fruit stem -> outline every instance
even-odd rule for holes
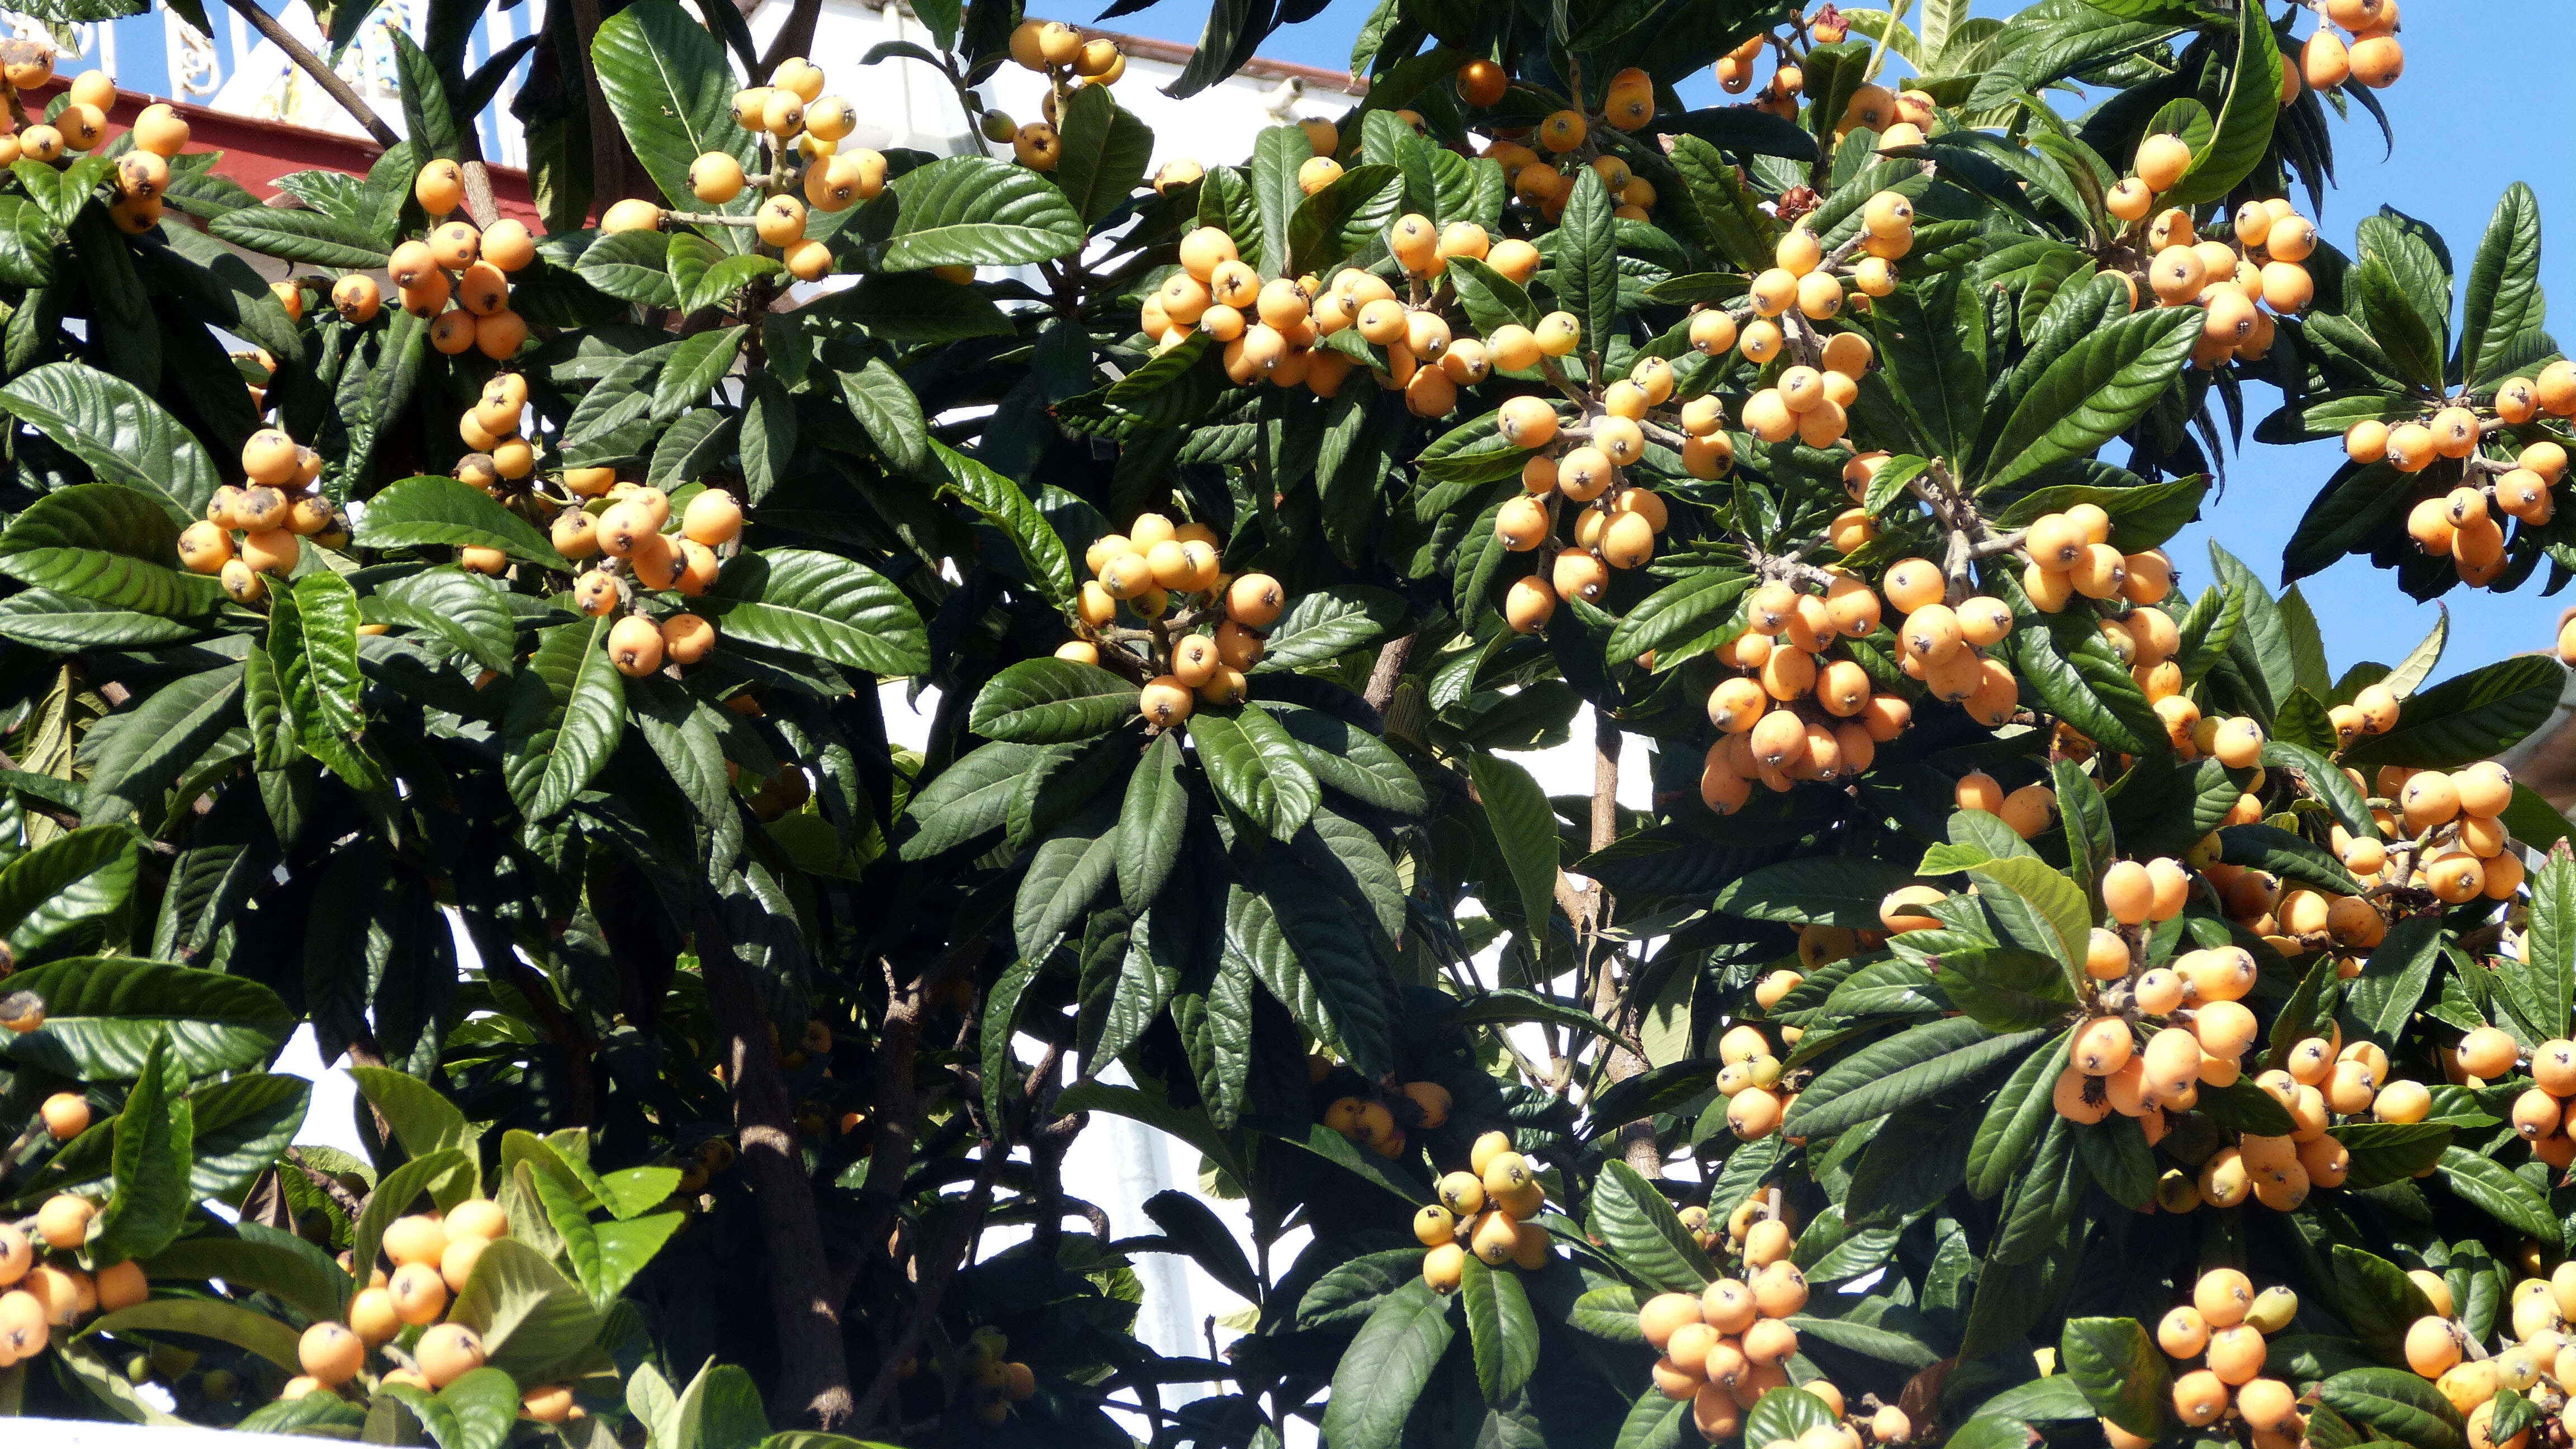
[[[750,215],[727,213],[696,213],[669,211],[664,213],[666,220],[701,225],[720,225],[747,228],[756,227],[756,218]]]
[[[1789,324],[1785,331],[1788,342],[1800,362],[1808,366],[1821,369],[1823,357],[1823,338],[1811,321],[1797,307],[1793,306],[1782,314],[1782,319]]]

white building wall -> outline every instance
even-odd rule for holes
[[[1179,77],[1186,52],[1181,46],[1094,30],[1119,41],[1130,61],[1113,91],[1121,105],[1156,132],[1153,166],[1181,156],[1212,164],[1246,159],[1260,129],[1309,118],[1336,118],[1356,102],[1359,90],[1345,77],[1257,60],[1243,72],[1183,102],[1161,93]],[[851,0],[824,0],[811,58],[826,70],[828,90],[858,104],[860,143],[881,148],[897,146],[950,155],[977,145],[946,77],[918,60],[891,58],[863,68],[858,62],[878,43],[907,41],[937,50],[929,30],[902,5]],[[1038,120],[1047,82],[1039,75],[1008,62],[976,90],[985,104],[1024,122]],[[786,0],[765,0],[749,17],[753,34],[765,48],[787,16]]]

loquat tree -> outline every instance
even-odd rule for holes
[[[2286,548],[2287,578],[2369,551],[2411,592],[2520,583],[2550,555],[2576,377],[2540,326],[2537,206],[2516,187],[2476,251],[2454,340],[2448,250],[2409,217],[2365,218],[2347,255],[2320,229],[2337,121],[2403,72],[2397,1],[2047,0],[2001,20],[1949,0],[1868,13],[1729,0],[1521,7],[1385,0],[1357,37],[1358,105],[1156,173],[1115,42],[993,2],[919,7],[932,42],[812,59],[812,3],[760,54],[734,6],[655,0],[554,10],[534,46],[466,67],[464,0],[433,0],[423,44],[397,37],[407,133],[368,174],[294,173],[261,205],[162,107],[117,128],[112,80],[7,44],[0,407],[10,418],[0,532],[0,1120],[0,1412],[220,1425],[391,1443],[818,1449],[854,1443],[1779,1445],[2565,1443],[2576,1205],[2576,868],[2565,819],[2492,759],[2551,719],[2565,672],[2543,653],[2433,682],[2446,637],[2334,674],[2307,604],[2218,546],[2197,590],[2162,546],[2199,513],[2257,387],[2281,397],[2257,442],[2344,435],[2352,455]],[[1197,1150],[1202,1181],[1114,1222],[1065,1166],[1102,1115],[1131,1117]],[[879,65],[936,75],[982,149],[947,158],[850,144]],[[1139,1260],[1180,1254],[1247,1305],[1206,1357],[1139,1340]],[[519,68],[541,229],[499,217],[471,122]],[[362,1157],[296,1145],[311,1086],[270,1068],[299,1028],[357,1081]],[[1306,8],[1221,0],[1174,93],[1204,91]],[[1585,736],[1591,793],[1555,799],[1514,755]],[[1002,116],[977,87],[1008,64],[1046,77],[1039,117]],[[893,684],[934,705],[922,748],[895,745],[881,702]]]

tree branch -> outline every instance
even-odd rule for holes
[[[1405,672],[1418,635],[1410,633],[1389,641],[1383,646],[1373,667],[1364,695],[1368,703],[1382,715],[1388,711],[1393,695]]]
[[[831,1298],[820,1223],[793,1120],[792,1106],[760,994],[722,933],[714,911],[700,905],[696,936],[710,999],[722,1031],[742,1167],[761,1221],[781,1371],[768,1406],[771,1423],[842,1433],[850,1422],[852,1402],[838,1303]]]
[[[919,1350],[929,1325],[936,1320],[940,1302],[986,1212],[1000,1168],[1009,1155],[1009,1143],[1006,1138],[985,1143],[977,1177],[954,1223],[942,1235],[934,1251],[917,1252],[914,1256],[919,1293],[906,1317],[904,1330],[882,1360],[856,1413],[856,1433],[867,1433],[891,1398],[901,1364]]]
[[[590,52],[602,23],[601,0],[570,0],[579,54],[561,58],[564,63],[578,66],[586,97],[591,155],[591,203],[595,213],[604,215],[606,207],[627,194],[627,168],[625,164],[623,135],[607,103]],[[250,0],[228,0],[241,5]]]
[[[1608,924],[1611,902],[1607,889],[1595,881],[1589,891],[1590,919],[1580,931],[1586,958],[1594,962],[1590,1009],[1615,1031],[1625,1037],[1625,994],[1613,965],[1624,958],[1615,947],[1604,954],[1600,934]],[[1617,792],[1624,735],[1607,709],[1595,704],[1595,761],[1589,842],[1594,852],[1609,847],[1617,838]],[[1621,1153],[1631,1166],[1650,1179],[1661,1177],[1663,1162],[1651,1119],[1622,1124],[1617,1135]],[[1623,1044],[1611,1046],[1603,1073],[1612,1084],[1642,1074],[1648,1067],[1642,1055]]]
[[[369,133],[376,142],[390,150],[403,140],[365,103],[341,76],[301,43],[275,18],[251,0],[225,0],[226,4],[274,44],[298,66],[312,76],[324,91]]]
[[[787,18],[759,62],[760,73],[750,78],[752,85],[766,84],[766,79],[784,60],[808,55],[813,48],[821,0],[795,0]]]

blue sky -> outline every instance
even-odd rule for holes
[[[2562,339],[2576,336],[2576,171],[2576,139],[2531,106],[2531,97],[2558,93],[2557,60],[2576,50],[2576,6],[2524,7],[2513,15],[2506,44],[2484,24],[2463,29],[2451,6],[2416,0],[2406,20],[2407,75],[2380,95],[2398,139],[2391,157],[2375,125],[2361,114],[2334,129],[2340,189],[2330,191],[2321,226],[2329,240],[2349,251],[2355,222],[2386,203],[2430,223],[2447,239],[2464,272],[2498,196],[2517,177],[2534,185],[2544,217],[2543,286],[2561,305],[2555,322]],[[2230,464],[2228,488],[2171,546],[2189,588],[2208,580],[2207,541],[2213,536],[2270,581],[2277,581],[2281,548],[2341,453],[2332,441],[2284,449],[2250,443]],[[2350,559],[2302,583],[2337,671],[2364,659],[2395,660],[2433,626],[2437,609],[2410,601],[2365,560]],[[2512,596],[2457,588],[2445,597],[2454,626],[2440,675],[2551,645],[2559,609],[2576,602],[2576,587],[2546,600],[2538,594],[2545,570]],[[1317,19],[1275,34],[1262,50],[1266,57],[1345,68],[1351,39],[1374,6],[1367,0],[1334,0]],[[1206,14],[1198,0],[1167,0],[1105,24],[1131,32],[1195,43]],[[2248,388],[2248,427],[2277,404],[2278,394],[2261,386]],[[2020,7],[1980,2],[1975,13],[2005,16]],[[1712,83],[1703,95],[1683,93],[1695,105],[1720,99]]]

